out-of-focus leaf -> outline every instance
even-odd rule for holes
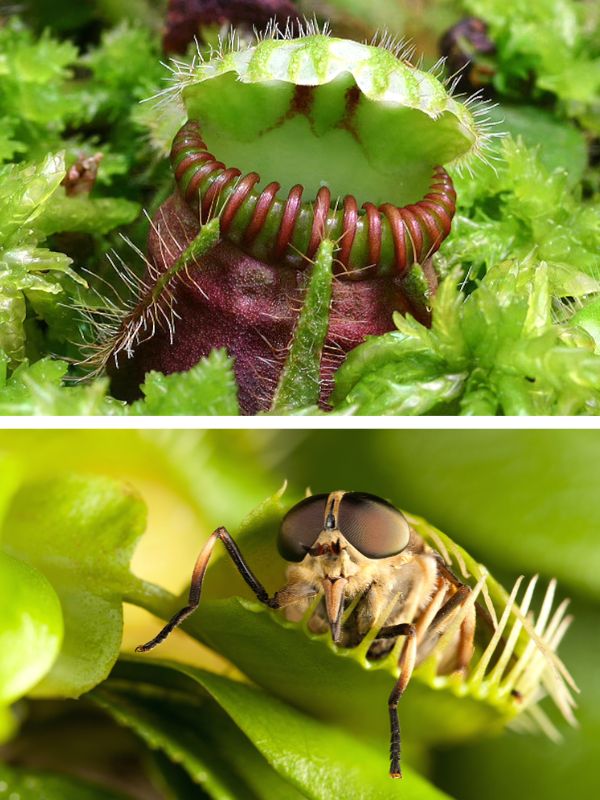
[[[156,751],[151,754],[150,766],[151,765],[153,781],[164,794],[166,800],[188,800],[192,797],[196,800],[210,800],[211,796],[198,785],[182,767],[169,760],[161,751]]]
[[[287,461],[287,474],[296,486],[310,485],[315,493],[341,488],[371,492],[390,499],[400,507],[416,509],[482,561],[518,574],[556,576],[561,584],[594,599],[600,599],[600,549],[597,544],[600,527],[600,499],[597,489],[597,475],[600,468],[600,432],[593,430],[523,430],[473,431],[417,431],[323,432],[306,440]]]
[[[163,751],[172,761],[185,769],[196,785],[218,800],[233,800],[250,797],[254,800],[299,800],[304,796],[275,772],[259,752],[221,709],[188,681],[183,682],[180,674],[162,667],[125,664],[116,669],[117,678],[94,690],[91,698],[108,712],[121,724],[127,725],[148,744]],[[158,671],[161,679],[161,687],[153,683]],[[187,690],[176,691],[173,685],[182,684]]]
[[[293,434],[289,442],[281,443],[274,433],[266,432],[259,442],[252,432],[240,432],[224,438],[217,431],[155,430],[4,431],[0,436],[0,448],[14,459],[20,469],[33,479],[44,479],[50,474],[76,471],[112,477],[136,485],[138,480],[162,485],[183,499],[205,523],[215,527],[219,524],[238,525],[248,512],[270,491],[277,487],[285,476],[274,467],[299,437]],[[240,463],[256,465],[254,469],[240,470]]]
[[[17,729],[17,721],[15,715],[10,707],[0,706],[0,745],[9,740],[14,734]]]
[[[544,738],[511,734],[498,739],[470,743],[468,747],[452,748],[436,754],[435,778],[462,800],[504,800],[507,796],[519,800],[542,797],[546,800],[563,800],[567,786],[570,796],[578,798],[594,798],[600,787],[597,766],[598,741],[600,737],[600,687],[597,666],[600,655],[600,640],[597,634],[600,618],[598,608],[577,604],[573,609],[575,620],[564,644],[565,656],[573,667],[573,672],[582,692],[577,715],[580,725],[578,729],[565,731],[563,740],[556,744]]]
[[[77,232],[92,233],[98,235],[104,234],[116,228],[133,222],[139,213],[140,209],[139,205],[123,198],[111,197],[92,197],[85,195],[67,197],[62,189],[52,198],[52,203],[48,204],[36,222],[35,228],[40,238],[44,238],[54,233],[61,232]]]
[[[0,452],[0,528],[5,514],[15,492],[21,481],[22,473],[22,468],[17,459]],[[3,364],[0,361],[0,370]]]
[[[40,697],[77,697],[107,677],[118,655],[121,643],[123,619],[122,598],[132,582],[129,564],[134,548],[145,528],[145,506],[131,490],[108,479],[72,476],[27,484],[17,492],[5,519],[2,536],[3,548],[7,553],[32,565],[45,575],[59,596],[64,615],[65,637],[61,652],[52,669],[33,692]]]
[[[0,454],[0,527],[3,521],[4,516],[15,492],[21,481],[21,469],[17,460],[4,454]],[[16,729],[17,725],[15,717],[10,708],[4,706],[0,704],[0,744],[10,738]],[[0,372],[3,365],[0,361]]]
[[[333,797],[360,797],[364,800],[390,800],[396,796],[411,800],[424,800],[447,797],[407,767],[404,781],[391,781],[387,773],[388,765],[386,748],[373,747],[357,740],[341,728],[330,726],[309,717],[260,690],[205,671],[178,664],[144,666],[141,676],[170,668],[190,679],[210,695],[281,777],[297,790],[282,797],[297,797],[299,792],[312,800],[324,800]],[[101,697],[105,689],[101,688],[95,694]],[[165,683],[165,676],[159,682]]]
[[[228,26],[234,29],[251,27],[258,31],[263,30],[271,20],[275,20],[284,29],[288,19],[296,20],[299,15],[293,0],[212,0],[208,3],[204,0],[169,0],[163,42],[165,53],[185,53],[189,45],[196,40],[211,41],[214,30],[222,30]]]
[[[22,769],[0,763],[0,795],[4,794],[7,800],[49,800],[127,800],[123,795],[114,793],[105,789],[77,779],[61,775]]]
[[[491,37],[497,48],[495,59],[497,66],[494,82],[497,89],[510,95],[536,94],[540,96],[544,91],[555,93],[566,111],[597,131],[600,120],[597,108],[597,98],[600,87],[600,60],[594,37],[597,26],[593,5],[576,3],[571,0],[540,0],[534,4],[521,0],[507,4],[499,0],[463,0],[462,5],[470,13],[483,19],[489,25]]]
[[[575,186],[581,179],[588,164],[588,145],[584,134],[570,121],[560,120],[547,110],[529,105],[514,105],[503,103],[489,110],[490,119],[497,122],[500,130],[509,132],[515,140],[521,139],[530,150],[537,152],[541,164],[550,174],[558,169],[566,171],[568,185]]]
[[[164,69],[161,65],[157,39],[148,35],[148,31],[143,27],[124,21],[115,27],[104,32],[99,47],[92,50],[82,58],[82,62],[91,70],[94,76],[94,99],[98,106],[97,111],[102,111],[110,121],[118,127],[123,117],[127,118],[132,105],[153,95],[164,76]]]
[[[54,589],[42,573],[29,564],[12,557],[0,550],[0,605],[2,612],[0,619],[0,704],[10,704],[33,688],[50,669],[59,652],[63,636],[63,621],[60,603]]]
[[[13,136],[20,143],[24,143],[32,158],[37,158],[56,147],[65,128],[85,116],[78,94],[67,89],[68,81],[72,74],[70,67],[76,62],[78,54],[74,44],[67,41],[59,42],[47,31],[38,38],[17,18],[11,15],[0,29],[0,51],[3,62],[2,87],[0,91],[0,111],[13,122]]]
[[[400,33],[404,28],[409,11],[402,6],[404,5],[393,0],[384,4],[373,3],[368,0],[329,0],[329,6],[340,14],[343,20],[346,16],[358,24],[368,26],[371,30],[384,29],[394,33]]]

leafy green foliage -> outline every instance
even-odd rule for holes
[[[504,262],[490,269],[475,291],[466,297],[458,290],[454,276],[446,278],[433,302],[433,324],[429,330],[410,317],[395,316],[398,331],[371,339],[355,350],[337,373],[334,400],[340,409],[349,409],[358,414],[379,414],[458,413],[463,415],[598,414],[600,378],[600,360],[595,354],[593,340],[581,330],[581,335],[567,325],[555,323],[551,292],[552,270],[548,264],[529,258],[522,262]]]
[[[99,46],[83,57],[82,61],[94,74],[93,95],[96,106],[95,113],[103,112],[106,118],[114,122],[123,118],[127,119],[134,103],[148,98],[155,90],[157,85],[164,76],[164,71],[157,59],[159,54],[156,42],[145,29],[132,27],[125,21],[116,27],[107,31],[103,35]]]
[[[133,415],[207,415],[230,416],[239,414],[237,399],[237,386],[234,375],[232,361],[223,350],[214,350],[210,355],[188,371],[167,376],[156,372],[147,373],[142,389],[144,399],[133,404],[127,411]]]
[[[596,10],[593,3],[579,3],[572,0],[541,0],[535,3],[519,0],[508,4],[498,0],[462,0],[462,6],[472,14],[485,20],[490,27],[491,36],[497,47],[497,70],[493,84],[502,92],[519,96],[533,88],[538,98],[547,92],[555,95],[567,113],[577,118],[596,133],[600,132],[600,119],[597,100],[600,89],[600,49],[598,45]]]
[[[140,251],[144,249],[148,225],[139,215],[141,206],[155,210],[172,187],[167,155],[171,139],[182,121],[182,107],[176,103],[158,108],[143,101],[164,87],[166,73],[160,62],[161,6],[140,0],[126,7],[111,0],[100,0],[78,9],[42,1],[25,12],[40,34],[9,13],[0,30],[0,161],[14,161],[0,170],[0,348],[6,355],[0,405],[4,413],[91,414],[237,414],[234,380],[213,363],[185,377],[150,375],[144,388],[146,399],[129,409],[111,398],[105,379],[71,387],[71,374],[81,377],[80,367],[65,367],[55,356],[73,364],[85,359],[85,342],[95,335],[78,308],[109,306],[116,278],[107,265],[106,252],[113,247],[126,263],[131,263],[131,248],[113,235],[122,225]],[[584,329],[592,336],[594,300],[600,288],[600,214],[597,167],[587,163],[590,140],[599,133],[600,52],[594,4],[563,0],[508,4],[493,0],[469,0],[439,5],[422,15],[398,4],[373,9],[362,0],[336,0],[332,18],[365,36],[361,26],[386,26],[393,34],[410,25],[437,39],[452,17],[467,12],[483,18],[495,45],[493,91],[499,107],[489,112],[501,130],[513,134],[496,151],[495,170],[480,164],[471,175],[455,175],[459,206],[452,233],[434,262],[442,275],[453,275],[465,293],[496,292],[497,280],[478,282],[489,271],[502,271],[504,261],[544,261],[548,284],[548,322],[565,323],[572,311],[578,311],[572,335],[554,326],[555,336],[538,337],[538,367],[549,370],[541,382],[554,387],[515,398],[507,380],[487,397],[488,373],[507,371],[492,364],[501,339],[529,352],[534,345],[524,326],[504,325],[498,336],[488,331],[486,357],[468,355],[466,368],[459,357],[466,328],[452,345],[456,357],[451,364],[432,347],[415,354],[413,333],[410,358],[402,345],[403,377],[398,379],[398,367],[387,364],[388,382],[396,386],[374,401],[341,402],[352,386],[380,388],[371,371],[375,350],[382,365],[399,342],[396,333],[369,343],[338,376],[337,413],[425,414],[466,412],[464,380],[477,396],[476,413],[597,413],[592,376],[579,380],[588,367]],[[280,413],[315,414],[315,346],[302,335],[290,354],[275,406]],[[72,196],[60,185],[71,166],[98,154],[101,159],[93,189]],[[532,297],[526,276],[516,284],[515,308]],[[459,316],[478,305],[487,320],[493,318],[489,298],[467,302]],[[560,381],[557,348],[567,347],[569,367]],[[437,330],[447,325],[449,312],[436,302]],[[315,332],[326,324],[326,313],[315,306]],[[319,303],[327,298],[326,286],[314,296]],[[519,365],[513,381],[519,384],[525,365]],[[578,298],[575,305],[559,303],[561,298]]]
[[[63,384],[68,372],[68,364],[47,357],[31,365],[23,364],[7,377],[7,359],[0,350],[0,415],[87,415],[130,416],[148,415],[235,415],[239,413],[237,401],[237,385],[233,374],[232,361],[223,351],[215,351],[187,372],[168,376],[154,372],[148,374],[142,387],[143,399],[129,406],[107,395],[109,384],[108,378],[99,378],[73,385]]]
[[[536,106],[515,104],[501,101],[489,109],[490,118],[501,132],[509,134],[523,152],[523,158],[527,157],[521,142],[531,151],[529,157],[542,166],[540,178],[548,178],[557,170],[564,176],[569,188],[578,187],[584,176],[588,165],[588,140],[584,131],[570,121],[558,117],[546,109]],[[473,191],[481,191],[484,198],[488,188],[484,180],[473,182]],[[509,171],[508,165],[501,156],[499,161],[495,162],[496,170]],[[458,199],[460,207],[464,206],[462,192]],[[458,180],[461,186],[468,181],[463,182],[459,175]],[[470,202],[468,193],[466,205]],[[492,181],[496,179],[498,175],[494,175]]]
[[[121,414],[123,407],[122,403],[106,396],[108,388],[108,379],[102,378],[86,385],[72,386],[63,386],[63,379],[67,376],[68,365],[64,362],[46,358],[36,362],[30,366],[26,363],[21,365],[8,378],[7,371],[7,358],[0,351],[0,415],[92,415],[102,413],[106,415]]]
[[[385,749],[378,749],[358,741],[340,729],[307,716],[260,690],[205,671],[177,664],[160,666],[137,666],[135,670],[128,664],[129,680],[115,680],[118,691],[113,694],[109,683],[94,695],[123,722],[129,724],[170,752],[172,758],[182,763],[197,780],[203,777],[206,789],[216,776],[207,773],[205,764],[197,764],[197,749],[190,754],[190,746],[201,731],[207,730],[208,739],[226,744],[225,754],[229,755],[229,785],[243,767],[246,781],[254,779],[251,789],[257,798],[279,797],[291,800],[302,796],[316,800],[337,797],[362,797],[366,800],[399,797],[420,800],[446,797],[409,769],[404,782],[391,782],[386,773],[387,762]],[[169,692],[164,687],[177,682],[177,672],[187,677],[194,697],[194,684],[208,694],[238,728],[230,733],[232,727],[214,707],[204,703],[201,714],[192,714],[189,706],[169,700]],[[153,684],[156,680],[161,688],[153,692],[153,699],[135,698],[141,681]],[[221,789],[219,793],[212,791],[212,797],[237,798],[245,795]],[[241,753],[232,754],[241,738],[243,753],[249,753],[249,763],[241,763]],[[210,765],[211,772],[223,769],[217,757]],[[270,775],[259,754],[280,777]],[[171,722],[166,728],[163,721],[166,716]],[[277,794],[268,794],[276,788]]]
[[[139,100],[156,92],[162,75],[157,40],[142,29],[124,23],[103,35],[100,44],[82,55],[70,41],[58,41],[47,31],[38,37],[17,18],[11,17],[0,28],[0,161],[13,159],[16,163],[0,168],[0,346],[10,357],[12,369],[26,358],[35,359],[54,351],[80,359],[83,321],[74,308],[85,282],[81,271],[89,267],[95,275],[103,272],[104,254],[112,242],[108,235],[116,228],[133,223],[140,213],[140,203],[151,185],[154,192],[167,172],[166,164],[154,161],[144,122],[133,121]],[[100,159],[97,180],[71,194],[60,185],[71,166],[96,156]]]
[[[60,600],[64,616],[64,643],[54,666],[34,691],[38,697],[77,697],[94,686],[107,676],[119,653],[122,631],[122,596],[133,580],[128,568],[134,547],[145,528],[145,506],[131,491],[108,479],[77,477],[66,477],[24,485],[18,492],[5,519],[2,536],[2,546],[5,553],[20,559],[38,570],[50,581]]]
[[[112,679],[93,692],[93,699],[119,722],[130,727],[147,743],[164,751],[173,762],[182,764],[196,785],[203,787],[210,796],[231,799],[250,796],[267,800],[276,797],[285,800],[297,800],[306,796],[297,791],[271,768],[263,757],[221,709],[189,682],[184,682],[175,670],[148,664],[121,662]],[[135,689],[138,683],[146,684],[144,693]],[[148,687],[153,689],[150,697]]]
[[[37,238],[33,232],[35,221],[58,188],[65,174],[64,157],[49,155],[41,163],[20,166],[12,165],[0,171],[0,348],[4,350],[12,362],[18,363],[24,359],[26,339],[24,325],[26,314],[26,298],[29,291],[56,294],[62,293],[62,287],[54,273],[63,273],[75,280],[80,280],[70,267],[71,259],[64,255],[37,246]]]
[[[47,151],[55,148],[68,124],[81,120],[83,115],[78,94],[70,91],[69,80],[72,75],[71,68],[77,58],[77,49],[69,42],[59,42],[47,32],[37,39],[18,19],[10,19],[0,30],[0,71],[2,75],[0,94],[0,106],[5,123],[4,137],[0,146],[0,151],[6,159],[18,153],[29,153],[32,158],[42,158]],[[53,138],[48,140],[47,133]]]
[[[531,150],[521,141],[508,138],[503,141],[494,168],[483,165],[477,168],[473,176],[457,176],[456,184],[459,200],[459,209],[452,234],[439,256],[440,267],[445,271],[460,266],[470,278],[480,276],[488,269],[508,258],[535,257],[548,263],[552,294],[557,297],[582,295],[599,290],[600,266],[600,205],[597,200],[582,203],[580,186],[572,187],[567,165],[550,170],[542,163],[539,149]]]
[[[600,298],[596,296],[575,313],[572,318],[572,323],[584,329],[594,340],[596,347],[596,352],[600,354]]]

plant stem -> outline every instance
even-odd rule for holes
[[[170,618],[177,610],[180,604],[178,598],[170,592],[155,584],[133,576],[127,590],[123,596],[123,601],[146,610],[156,616],[166,620]]]

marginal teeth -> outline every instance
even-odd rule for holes
[[[576,725],[573,709],[576,705],[572,692],[579,692],[578,688],[556,651],[572,620],[566,613],[569,600],[565,600],[552,612],[556,589],[556,580],[551,580],[547,588],[538,617],[529,611],[538,576],[534,576],[527,585],[520,605],[517,601],[523,578],[518,579],[508,600],[495,633],[468,680],[474,684],[485,685],[486,691],[495,690],[500,697],[517,692],[519,696],[519,716],[528,715],[527,726],[532,725],[555,740],[559,733],[539,706],[539,702],[547,695],[551,698],[568,723]],[[487,672],[490,661],[502,639],[502,635],[511,618],[514,622],[492,671]],[[519,643],[525,636],[529,640],[519,653]],[[523,730],[525,725],[520,722],[515,726]]]
[[[546,697],[550,697],[568,723],[577,726],[573,710],[577,706],[573,695],[580,690],[556,651],[573,620],[567,613],[569,600],[565,599],[554,608],[557,584],[555,578],[548,583],[537,617],[531,608],[535,590],[539,580],[537,574],[524,585],[524,576],[519,577],[503,607],[496,609],[491,599],[489,588],[481,578],[486,572],[480,565],[469,562],[470,572],[467,568],[464,553],[447,537],[429,529],[422,532],[444,559],[447,565],[472,585],[472,575],[479,580],[477,585],[492,620],[494,631],[487,646],[465,679],[466,686],[476,695],[502,699],[519,697],[514,704],[516,714],[509,727],[522,731],[541,731],[554,740],[560,739],[560,734],[538,703]]]

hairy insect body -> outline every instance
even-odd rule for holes
[[[442,607],[457,591],[457,586],[440,573],[440,561],[436,553],[413,531],[408,547],[401,554],[384,559],[369,559],[347,542],[340,543],[337,555],[340,532],[323,531],[315,543],[314,550],[331,550],[327,556],[307,556],[301,564],[288,567],[286,587],[274,595],[289,621],[300,621],[314,605],[317,597],[321,598],[308,622],[308,629],[317,634],[327,633],[331,628],[324,588],[330,583],[345,581],[342,615],[338,645],[349,648],[357,646],[371,630],[408,623],[417,626],[417,650],[415,666],[427,658],[440,637],[440,631],[428,633],[426,610],[433,611],[432,600],[437,597],[436,606]],[[442,655],[438,671],[442,673],[465,667],[464,663],[458,664],[461,634],[459,630]],[[368,658],[375,660],[386,656],[394,647],[399,637],[388,636],[378,639],[377,634],[368,652]]]

